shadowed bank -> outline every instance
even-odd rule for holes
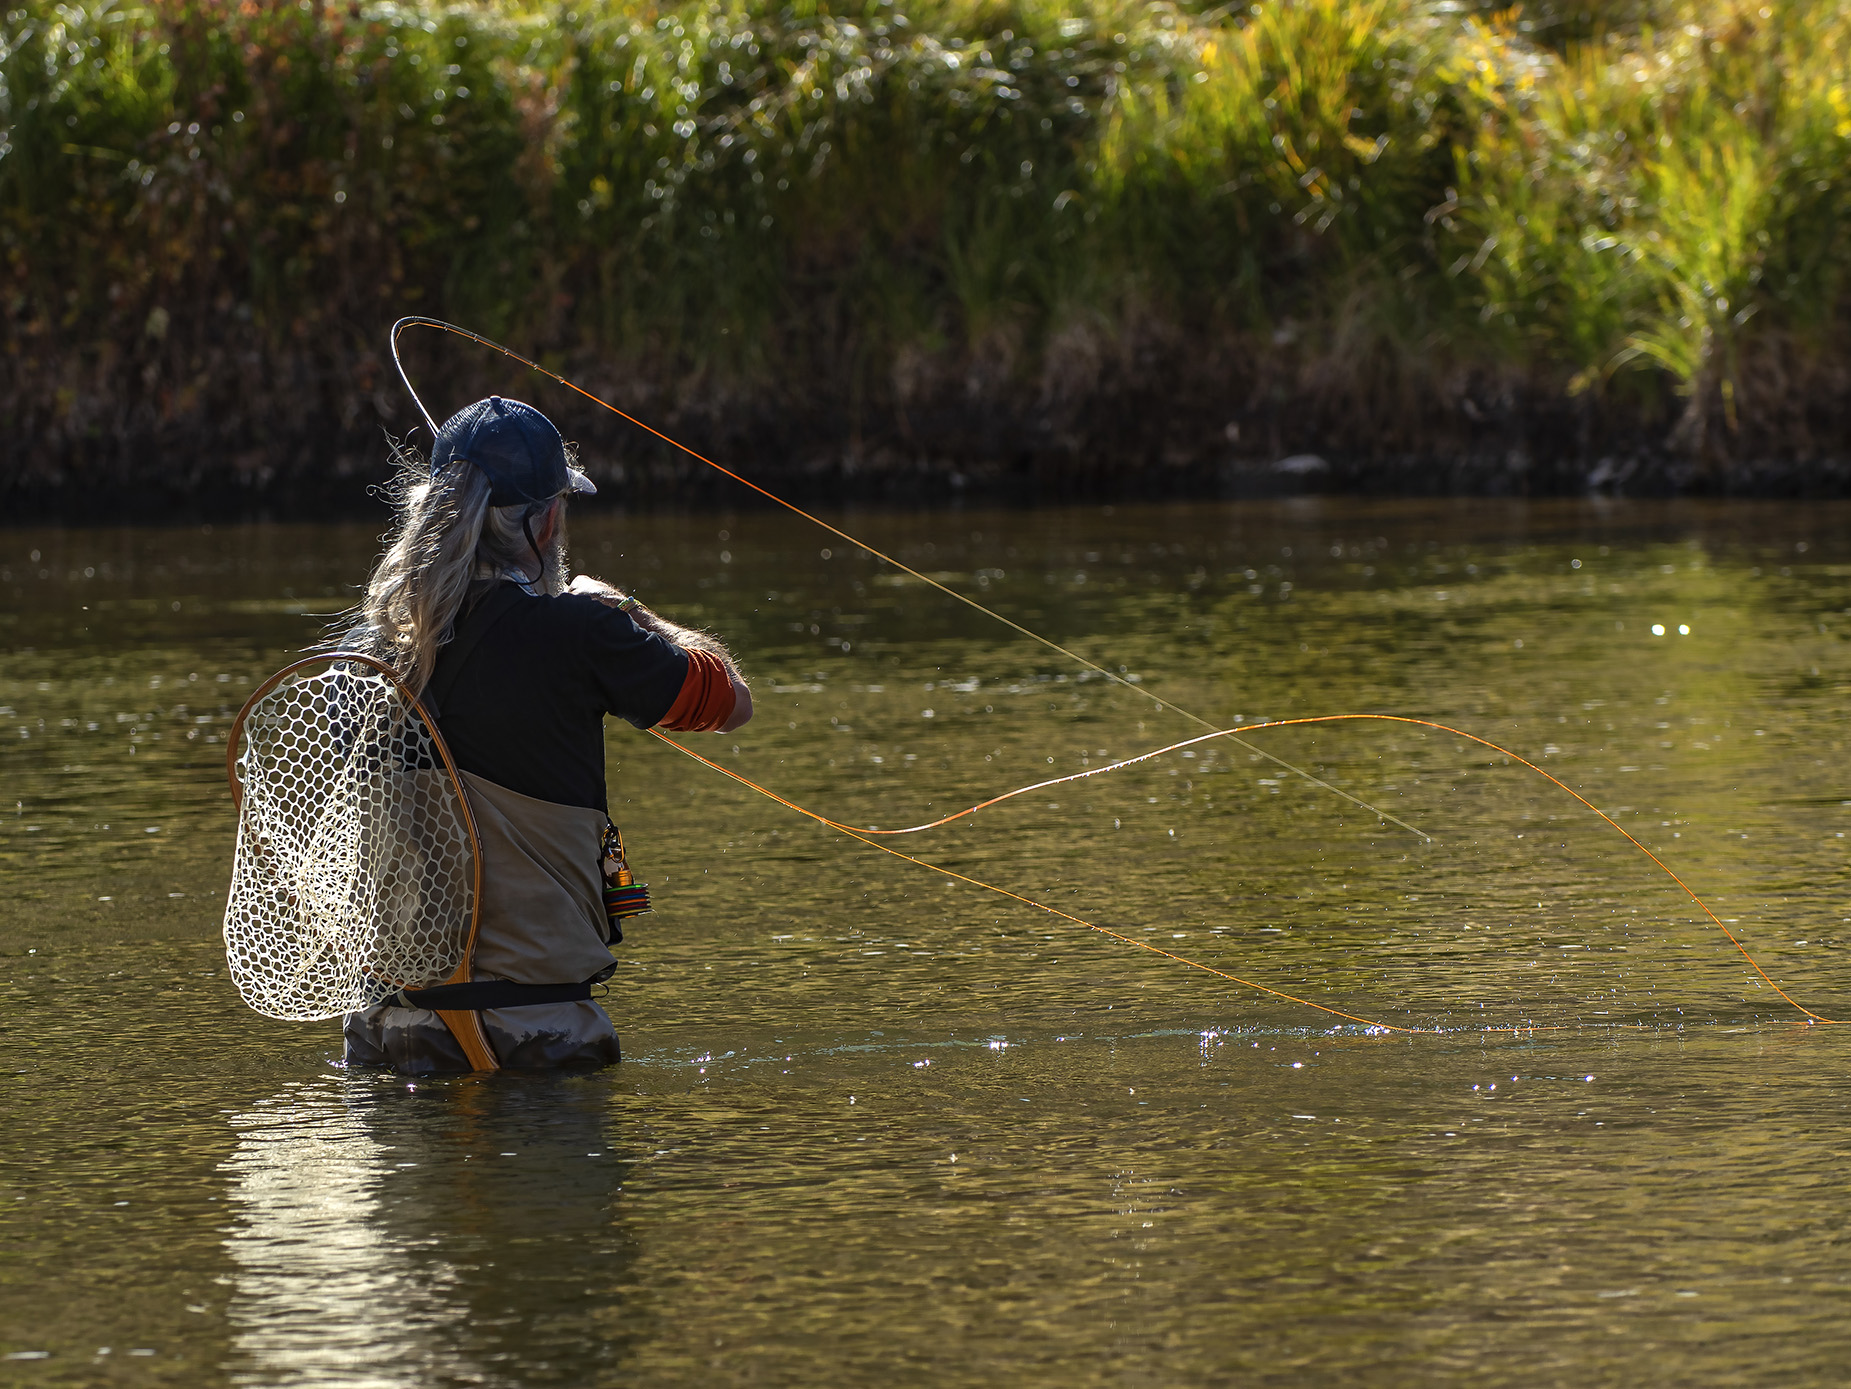
[[[346,506],[386,468],[380,434],[415,422],[384,361],[383,327],[402,312],[436,313],[508,341],[651,422],[798,495],[1061,497],[1111,492],[1253,493],[1295,488],[1422,491],[1843,491],[1847,480],[1841,321],[1851,18],[1829,3],[1492,7],[1410,0],[1275,0],[1243,7],[1115,3],[733,4],[238,5],[209,0],[57,7],[34,0],[0,20],[0,414],[12,443],[0,494],[14,507],[310,504]],[[598,477],[640,503],[718,500],[711,481],[615,421],[568,419]],[[489,358],[440,343],[417,345],[419,378],[444,383],[439,410],[493,390],[542,392]]]

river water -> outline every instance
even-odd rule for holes
[[[218,936],[233,832],[223,742],[243,697],[349,600],[376,547],[378,525],[0,531],[0,1017],[8,1056],[0,1160],[0,1380],[25,1384],[337,1385],[1462,1383],[1839,1383],[1851,1354],[1851,1028],[1807,1027],[1666,876],[1587,810],[1520,764],[1432,729],[1373,723],[1268,730],[1023,797],[904,844],[909,853],[1226,972],[1385,1025],[1365,1028],[1200,971],[829,833],[620,724],[608,734],[614,810],[659,910],[632,924],[610,1000],[627,1059],[600,1074],[420,1080],[339,1068],[338,1024],[282,1024],[245,1011],[227,980]],[[731,642],[759,691],[752,725],[691,744],[792,799],[851,822],[892,827],[1199,733],[1157,697],[1217,723],[1378,711],[1456,724],[1539,764],[1609,813],[1708,901],[1782,989],[1824,1017],[1851,1017],[1845,701],[1851,678],[1851,509],[1777,504],[1306,502],[845,516],[845,528],[1130,680],[1118,686],[802,523],[772,514],[574,517],[574,563]],[[1252,750],[1262,749],[1395,818],[1392,824]]]

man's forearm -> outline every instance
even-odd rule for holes
[[[742,726],[751,718],[753,710],[750,689],[730,656],[719,643],[705,634],[681,627],[662,618],[639,603],[628,609],[633,619],[641,626],[673,642],[684,649],[697,649],[714,655],[722,662],[734,692],[734,710],[718,731],[731,732]]]
[[[678,626],[658,613],[638,604],[626,610],[637,626],[660,637],[666,637],[675,644],[699,652],[713,652],[714,656],[726,657],[726,648],[705,633]]]
[[[621,606],[639,626],[670,641],[685,650],[699,650],[713,655],[721,661],[734,691],[734,710],[717,731],[730,732],[742,726],[751,718],[753,710],[750,689],[730,656],[717,641],[703,633],[681,627],[656,614],[633,598],[628,598],[607,583],[581,574],[572,581],[568,592],[593,597],[611,606]]]
[[[620,591],[603,581],[581,575],[574,578],[569,589],[572,593],[595,597],[609,605],[616,607],[628,601],[629,606],[624,609],[637,624],[685,649],[695,649],[705,651],[718,657],[725,663],[730,675],[738,682],[738,673],[730,655],[719,642],[703,633],[682,627],[655,613],[633,597],[627,599]]]
[[[632,619],[640,626],[659,635],[685,649],[698,649],[720,657],[732,672],[733,665],[730,655],[719,642],[704,633],[679,626],[639,603],[627,610]]]

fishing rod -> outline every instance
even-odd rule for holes
[[[1224,738],[1430,843],[1432,836],[1250,742],[1240,734],[1274,728],[1370,721],[1416,726],[1457,736],[1515,761],[1569,795],[1613,829],[1680,888],[1778,997],[1805,1017],[1804,1025],[1845,1025],[1851,1020],[1826,1017],[1800,1003],[1774,980],[1709,905],[1676,872],[1608,814],[1558,778],[1521,755],[1477,735],[1435,721],[1397,715],[1361,713],[1309,716],[1244,725],[1240,730],[1222,728],[1171,701],[1155,696],[1124,676],[999,613],[733,471],[522,354],[480,334],[436,318],[408,315],[393,324],[389,345],[401,380],[435,439],[439,426],[414,388],[399,352],[399,337],[409,327],[426,327],[450,333],[499,353],[552,380],[786,510],[1012,630],[1208,729],[1207,733],[1102,766],[1020,787],[926,823],[897,829],[856,826],[812,810],[708,758],[657,729],[649,730],[656,738],[690,758],[813,822],[919,867],[1033,907],[1127,945],[1284,1001],[1307,1007],[1380,1032],[1437,1036],[1446,1030],[1390,1024],[1290,994],[1162,948],[1016,892],[902,852],[882,840],[930,831],[1031,792],[1112,772],[1188,748]],[[1558,1029],[1527,1024],[1476,1029],[1493,1033],[1526,1033]]]

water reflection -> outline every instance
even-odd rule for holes
[[[422,1266],[382,1228],[380,1187],[386,1179],[388,1156],[353,1109],[326,1095],[310,1098],[294,1088],[231,1120],[240,1133],[238,1152],[224,1164],[242,1220],[227,1242],[238,1275],[229,1312],[238,1353],[249,1365],[239,1382],[293,1384],[355,1383],[354,1371],[368,1371],[369,1382],[391,1386],[419,1384],[439,1363],[429,1330],[444,1306],[454,1278],[447,1269]]]
[[[228,1313],[233,1333],[232,1381],[260,1385],[420,1386],[435,1383],[529,1383],[565,1375],[584,1352],[588,1309],[608,1307],[634,1256],[619,1207],[624,1165],[610,1145],[607,1088],[592,1078],[471,1078],[431,1084],[355,1072],[291,1087],[230,1118],[238,1146],[221,1165],[238,1218],[225,1238],[236,1282]]]
[[[1269,749],[1438,836],[1389,835],[1345,803],[1225,743],[1006,804],[930,837],[924,856],[1249,978],[1368,1014],[1459,1029],[1445,1038],[1365,1037],[828,835],[623,726],[610,730],[613,800],[658,906],[633,932],[612,989],[629,1059],[600,1077],[422,1082],[326,1072],[337,1032],[268,1022],[239,1008],[217,941],[232,831],[221,742],[237,702],[346,602],[377,543],[377,525],[0,534],[0,1001],[17,1070],[0,1151],[0,1353],[37,1352],[71,1384],[97,1359],[176,1384],[890,1383],[1832,1383],[1850,1361],[1843,1117],[1851,1028],[1803,1030],[1674,886],[1546,782],[1428,731],[1328,727],[1259,734]],[[1851,570],[1845,507],[1315,504],[853,517],[872,542],[1208,718],[1370,710],[1424,715],[1492,737],[1581,789],[1693,883],[1796,997],[1848,1015],[1843,728]],[[963,608],[768,515],[631,518],[588,510],[574,525],[580,563],[737,642],[765,699],[748,737],[711,746],[726,765],[845,820],[894,826],[1175,739],[1187,726]],[[1564,1029],[1511,1038],[1472,1030],[1525,1019]]]

